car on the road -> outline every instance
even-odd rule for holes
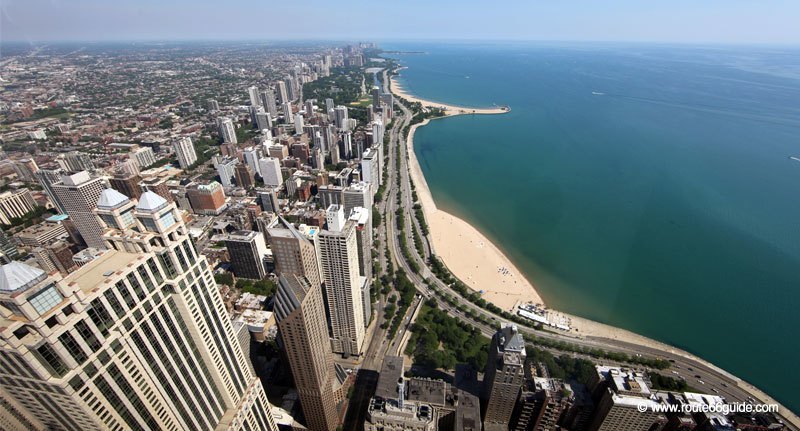
[[[700,375],[695,375],[694,377],[699,379],[702,377]]]
[[[698,381],[700,384],[705,385],[705,382],[701,380],[698,379]]]

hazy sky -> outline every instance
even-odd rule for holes
[[[385,40],[426,39],[490,39],[697,42],[800,44],[800,1],[792,0],[428,0],[363,1],[359,0],[53,0],[1,0],[0,36],[4,41],[117,40],[257,39],[262,40],[288,39]]]

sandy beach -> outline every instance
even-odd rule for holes
[[[510,110],[506,107],[477,108],[471,107],[465,107],[427,100],[419,98],[405,91],[401,84],[390,77],[390,85],[392,93],[413,103],[417,102],[422,104],[424,107],[444,109],[446,117],[447,116],[470,114],[503,114]]]

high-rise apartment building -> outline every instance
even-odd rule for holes
[[[70,173],[73,173],[83,171],[90,171],[96,169],[91,159],[88,154],[83,153],[76,151],[74,151],[69,153],[60,155],[56,158],[56,161],[62,169]]]
[[[238,164],[235,168],[235,174],[236,182],[238,186],[246,189],[254,187],[255,183],[254,175],[250,167],[246,164]]]
[[[129,174],[121,172],[116,174],[111,178],[109,180],[111,188],[115,189],[124,195],[130,198],[136,199],[138,200],[142,193],[139,183],[141,182],[141,177],[137,174]]]
[[[334,352],[349,355],[361,355],[365,333],[365,321],[362,296],[362,287],[365,279],[360,276],[356,224],[352,221],[346,220],[342,208],[333,204],[326,210],[327,230],[322,230],[318,236],[318,253],[322,269],[322,278],[324,279],[327,304],[332,332],[332,348]]]
[[[278,115],[275,94],[272,89],[266,89],[261,93],[262,105],[274,120]]]
[[[49,170],[45,169],[41,169],[35,173],[36,178],[51,202],[58,211],[62,214],[66,214],[66,210],[55,193],[52,186],[61,181],[61,177],[67,173],[61,169]]]
[[[525,378],[524,371],[526,353],[524,340],[516,325],[508,324],[503,324],[499,331],[494,334],[489,348],[489,352],[483,384],[483,396],[486,403],[486,408],[484,416],[484,425],[487,431],[503,429],[507,430]]]
[[[256,86],[252,86],[248,88],[248,93],[250,104],[250,105],[255,107],[262,106],[262,102],[260,97],[258,88]]]
[[[11,191],[11,190],[0,193],[0,223],[8,225],[11,224],[11,219],[19,218],[36,209],[37,205],[27,188],[23,188]]]
[[[280,276],[278,290],[276,296],[274,310],[278,323],[280,339],[284,347],[292,373],[308,428],[314,431],[334,431],[339,423],[333,391],[334,375],[333,355],[329,344],[324,302],[321,289],[304,278],[294,274]]]
[[[233,270],[235,275],[240,278],[252,279],[259,280],[265,278],[267,274],[264,264],[264,258],[267,253],[266,243],[262,234],[252,231],[237,231],[229,234],[225,241]]]
[[[276,85],[278,100],[278,102],[282,104],[286,103],[290,101],[289,95],[287,89],[286,83],[282,81],[277,81]]]
[[[316,250],[312,242],[294,228],[295,227],[281,218],[283,227],[268,229],[267,232],[275,264],[275,271],[278,275],[287,276],[295,275],[306,279],[314,288],[319,288],[322,282],[322,277]]]
[[[179,164],[182,169],[186,169],[192,165],[198,160],[194,146],[190,137],[184,137],[179,139],[173,143],[173,148],[178,159]]]
[[[93,212],[102,191],[108,187],[103,178],[91,178],[88,172],[82,171],[71,175],[62,177],[62,183],[52,185],[55,194],[65,207],[67,213],[88,246],[100,249],[105,248],[105,244],[102,238],[102,226]]]
[[[49,277],[43,271],[15,262],[0,268],[0,376],[3,382],[0,391],[4,411],[13,411],[15,420],[25,429],[102,430],[277,430],[261,382],[250,372],[205,257],[197,253],[175,205],[154,194],[146,192],[136,207],[118,192],[104,191],[101,212],[109,249],[68,276],[54,275]]]
[[[348,110],[346,106],[339,105],[334,108],[334,119],[336,127],[341,130],[346,130],[346,121],[348,118]]]
[[[265,186],[273,188],[278,187],[283,183],[283,178],[281,172],[279,159],[273,157],[266,157],[259,159],[258,163],[261,176]]]
[[[230,118],[219,118],[218,121],[219,133],[225,143],[237,143],[236,131],[233,122]]]
[[[234,158],[224,158],[223,160],[218,162],[216,166],[221,182],[224,187],[234,187],[234,178],[236,174],[235,169],[239,163],[238,159]]]

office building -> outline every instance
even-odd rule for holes
[[[35,173],[36,178],[53,205],[61,214],[66,214],[66,210],[55,193],[52,186],[61,181],[61,177],[66,174],[66,170],[60,169],[51,170],[41,169]]]
[[[88,172],[82,171],[71,175],[62,177],[62,183],[52,185],[55,194],[65,207],[67,213],[85,242],[90,247],[98,249],[105,249],[105,244],[102,238],[102,226],[93,212],[102,191],[108,187],[103,178],[91,178]]]
[[[294,228],[294,226],[281,218],[280,227],[268,229],[267,233],[275,265],[275,271],[278,275],[287,276],[295,275],[306,279],[314,288],[319,288],[322,283],[322,277],[316,249],[310,240]]]
[[[264,258],[267,254],[267,248],[263,235],[253,231],[237,231],[230,234],[225,241],[233,271],[236,277],[249,279],[260,280],[266,277],[267,273],[264,264]]]
[[[304,278],[294,274],[288,275],[282,274],[279,279],[279,286],[275,298],[274,309],[278,324],[280,338],[286,353],[305,418],[307,428],[316,431],[331,431],[336,429],[339,422],[333,393],[334,375],[333,355],[329,344],[324,302],[321,289]]]
[[[222,185],[215,181],[205,184],[193,184],[187,187],[186,195],[194,213],[205,215],[218,215],[224,211],[227,207],[226,198]]]
[[[490,343],[489,352],[483,384],[483,395],[486,405],[484,416],[484,427],[489,431],[496,429],[502,429],[507,430],[524,381],[524,370],[526,355],[525,342],[516,325],[506,323],[502,325],[499,331],[495,333]]]
[[[223,142],[228,143],[237,143],[236,131],[233,122],[230,118],[219,118],[218,121],[219,132],[221,137],[223,138]]]
[[[283,182],[283,176],[282,178],[280,163],[278,159],[274,157],[266,157],[259,159],[258,163],[260,170],[262,179],[266,187],[279,188]]]
[[[69,153],[60,155],[56,158],[56,161],[62,169],[70,173],[73,173],[83,171],[90,171],[96,169],[88,154],[83,153],[76,151],[74,151]]]
[[[119,172],[109,179],[110,185],[111,187],[126,196],[138,200],[141,195],[142,191],[139,185],[141,178],[138,174],[130,174]]]
[[[196,252],[175,205],[152,193],[146,193],[133,212],[138,232],[109,224],[105,239],[111,247],[68,276],[54,275],[49,277],[43,271],[15,262],[0,268],[1,331],[0,336],[0,399],[14,401],[13,408],[26,429],[103,430],[135,429],[140,430],[277,430],[262,384],[249,370],[205,257]],[[130,211],[129,203],[117,195],[108,196],[109,212],[116,212],[109,220],[128,219],[121,211]]]
[[[183,137],[172,144],[177,157],[179,164],[182,169],[187,169],[198,161],[194,146],[190,137]]]
[[[356,356],[361,354],[365,331],[362,291],[364,279],[360,276],[356,227],[354,221],[345,220],[342,206],[332,205],[326,211],[327,230],[322,230],[318,236],[318,253],[321,264],[332,333],[332,348],[334,352]]]
[[[35,210],[38,206],[27,188],[20,189],[11,191],[11,190],[0,193],[0,223],[8,225],[11,224],[11,220],[17,218],[21,218],[30,212]]]

